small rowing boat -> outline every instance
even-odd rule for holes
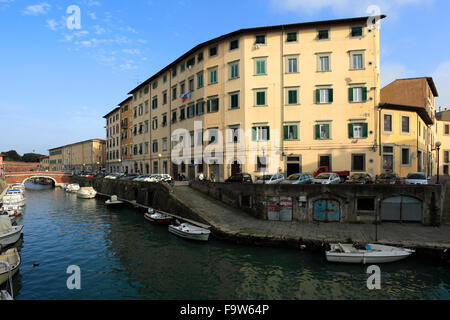
[[[147,213],[144,214],[144,218],[151,222],[155,222],[155,223],[167,225],[171,222],[173,218],[169,215],[159,211],[153,210],[155,209],[150,208]]]
[[[330,244],[330,250],[326,251],[326,255],[327,261],[332,262],[352,263],[373,264],[395,262],[406,258],[416,251],[415,250],[376,244],[369,244],[365,245],[355,244],[338,244]]]

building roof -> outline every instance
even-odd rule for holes
[[[117,107],[114,109],[102,118],[106,118],[105,119],[107,118],[112,114],[116,112],[116,111],[120,109],[120,107]]]
[[[70,144],[65,145],[60,147],[49,149],[49,151],[51,151],[64,148],[65,147],[71,146],[88,142],[100,141],[101,142],[106,143],[106,140],[104,139],[100,139],[94,138],[96,139],[91,139],[83,141]]]
[[[436,115],[436,119],[440,121],[450,121],[450,110],[444,110],[446,111],[437,112]]]
[[[164,73],[171,69],[179,63],[193,54],[200,49],[214,43],[243,34],[273,31],[306,28],[316,26],[327,25],[325,26],[343,24],[367,22],[370,17],[366,16],[367,17],[361,17],[341,19],[317,21],[282,25],[260,27],[241,29],[215,38],[202,43],[196,46],[184,54],[148,79],[129,92],[128,94],[132,94],[136,91],[142,88]],[[387,15],[381,15],[379,19],[384,19]]]
[[[412,80],[424,79],[427,80],[429,86],[431,90],[432,91],[434,96],[437,97],[439,96],[434,82],[432,77],[418,77],[414,78],[408,78],[396,79],[396,80],[391,83],[393,83],[397,81]]]
[[[120,106],[121,106],[126,103],[134,97],[131,96],[125,99],[125,100],[118,104]]]
[[[427,125],[431,125],[433,124],[433,120],[430,115],[425,108],[417,106],[412,106],[402,105],[387,103],[382,103],[377,106],[381,109],[387,109],[405,111],[417,112],[418,114]]]

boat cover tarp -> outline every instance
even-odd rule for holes
[[[10,218],[6,215],[7,216],[0,216],[0,235],[1,235],[12,232],[12,226]]]

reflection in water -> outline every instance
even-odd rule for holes
[[[139,212],[129,209],[107,209],[103,200],[95,199],[91,200],[77,199],[76,194],[68,194],[59,189],[54,190],[36,188],[26,191],[27,205],[22,222],[24,226],[24,237],[22,243],[17,243],[22,259],[20,273],[14,279],[16,299],[419,299],[449,299],[450,276],[445,266],[428,261],[421,261],[413,257],[398,263],[382,266],[382,290],[370,291],[366,287],[367,276],[365,267],[327,263],[323,254],[310,253],[291,250],[239,246],[214,240],[204,243],[191,242],[174,236],[168,232],[166,227],[148,223]],[[78,265],[81,269],[81,291],[71,291],[66,288],[67,268],[71,265]]]

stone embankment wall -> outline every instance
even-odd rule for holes
[[[183,205],[172,196],[172,188],[166,184],[140,182],[121,180],[114,180],[98,178],[90,178],[74,176],[72,178],[72,183],[77,183],[82,187],[86,187],[91,186],[98,192],[109,196],[116,195],[121,199],[131,201],[135,201],[139,204],[177,215],[187,219],[191,219],[206,224],[205,220],[189,208]]]
[[[314,207],[317,202],[323,200],[336,202],[340,215],[339,222],[373,222],[380,219],[384,200],[402,197],[418,200],[418,206],[422,211],[422,225],[441,225],[443,202],[445,197],[442,186],[438,185],[352,185],[348,184],[328,185],[285,185],[281,184],[273,185],[242,184],[234,183],[214,183],[195,181],[191,183],[191,187],[236,208],[243,210],[259,219],[268,219],[271,204],[282,201],[287,198],[289,205],[292,204],[292,220],[303,222],[314,222]],[[373,201],[373,210],[358,210],[358,198]],[[402,211],[407,211],[406,206]]]
[[[0,177],[0,195],[2,194],[5,189],[6,189],[7,185],[3,177]]]

